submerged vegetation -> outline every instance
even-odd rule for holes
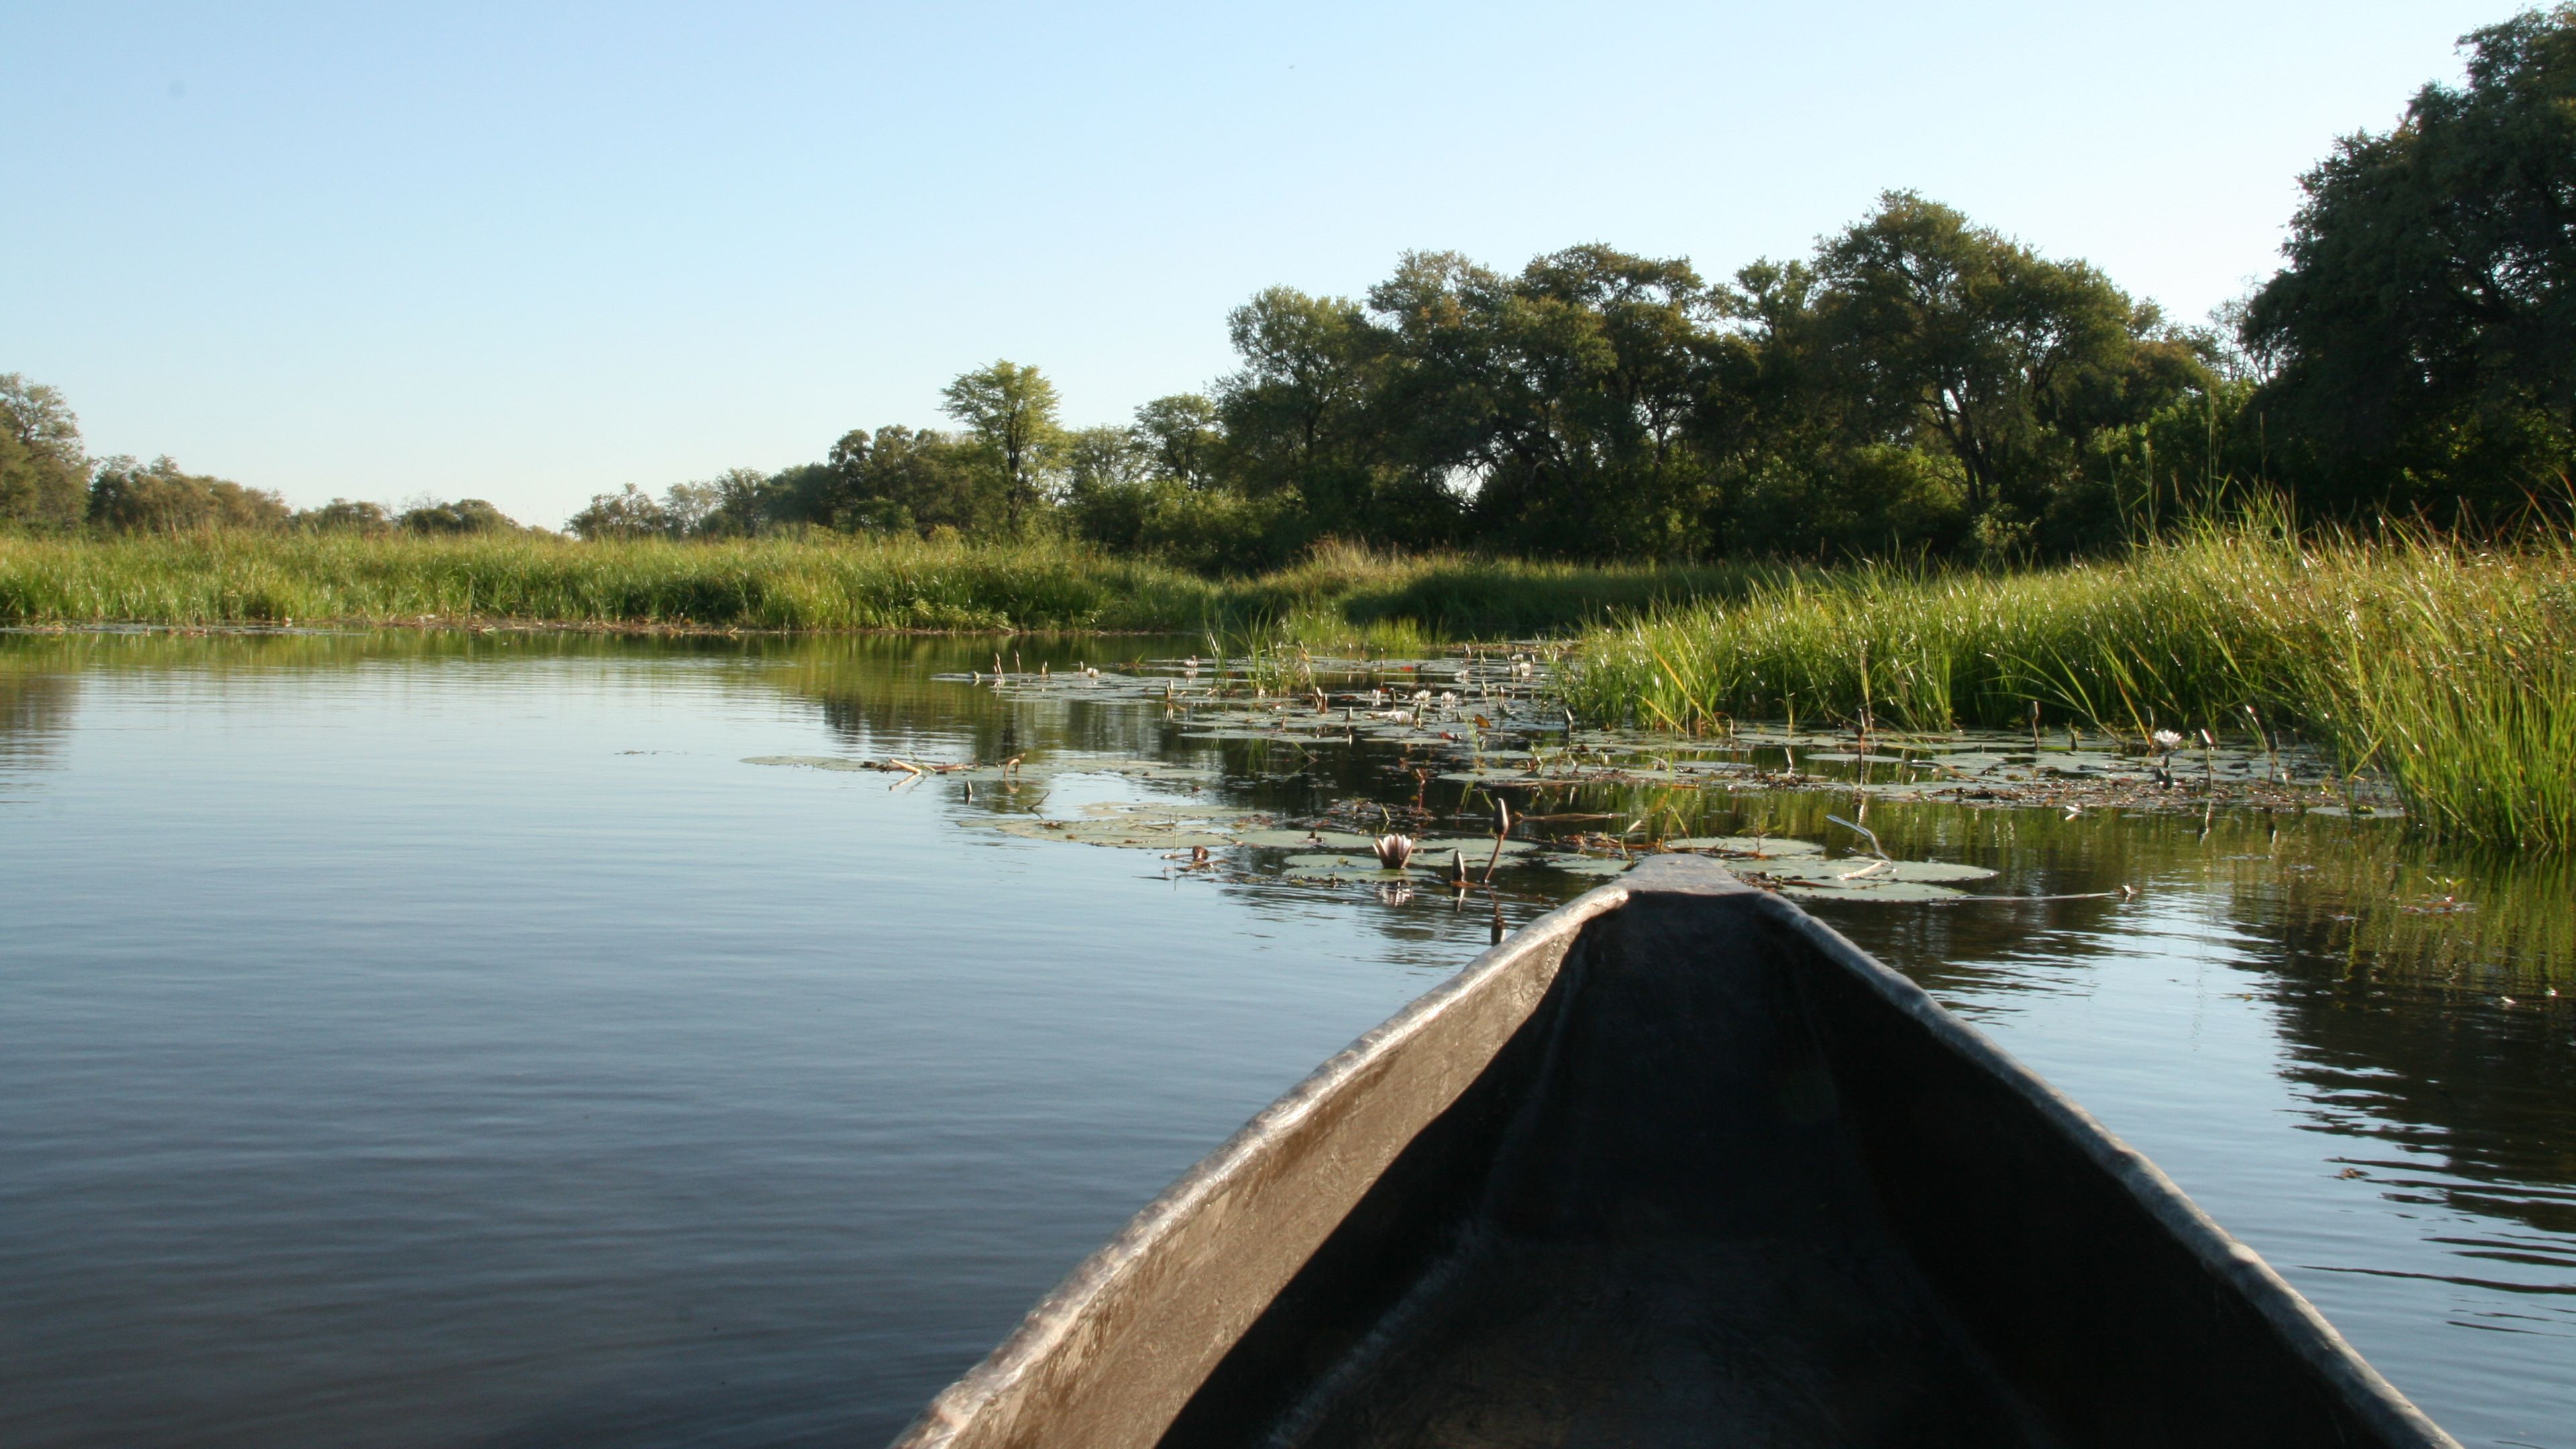
[[[2157,734],[2297,730],[2332,747],[2346,769],[2383,772],[2421,823],[2437,833],[2500,842],[2576,845],[2576,545],[2555,532],[2491,550],[2423,530],[2310,538],[2257,523],[2201,526],[2111,561],[2016,573],[1918,571],[1882,566],[1751,583],[1744,593],[1593,633],[1568,690],[1577,711],[1694,733],[1722,730],[1735,718],[1827,718],[1862,730],[2077,725],[2124,734],[2148,748]]]

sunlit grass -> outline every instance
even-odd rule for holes
[[[586,543],[544,536],[462,537],[204,533],[104,538],[0,537],[0,618],[17,622],[211,624],[309,621],[388,623],[512,620],[576,625],[770,629],[1252,631],[1317,649],[1416,650],[1444,640],[1560,634],[1650,608],[1740,587],[1749,574],[1731,569],[1548,565],[1447,556],[1411,557],[1329,546],[1298,565],[1253,579],[1213,580],[1148,559],[1122,558],[1058,539],[1017,543],[926,541],[910,536],[673,543],[659,540]]]
[[[2119,561],[2021,573],[1928,572],[1876,567],[1757,583],[1730,600],[1689,606],[1592,632],[1569,688],[1573,707],[1591,717],[1705,733],[1733,718],[1798,717],[1900,729],[2030,725],[2033,719],[2144,738],[2153,730],[2297,730],[2332,746],[2347,767],[2384,770],[2421,824],[2439,834],[2503,842],[2576,846],[2576,550],[2563,535],[2492,550],[2418,531],[2296,540],[2274,520],[2256,520],[2146,545]]]
[[[1449,640],[1589,632],[1568,685],[1573,706],[1588,717],[1705,733],[1736,717],[1823,719],[1909,729],[2071,722],[2099,732],[2297,730],[2330,744],[2349,767],[2384,770],[2422,824],[2438,833],[2501,842],[2576,845],[2576,549],[2563,535],[2490,550],[2420,532],[2294,541],[2276,520],[2257,519],[2150,544],[2117,561],[2027,572],[1556,565],[1325,549],[1298,566],[1254,579],[1224,581],[1058,541],[970,544],[901,538],[589,543],[542,537],[434,538],[239,533],[73,540],[0,536],[0,619],[23,623],[525,622],[682,628],[1170,631],[1207,634],[1286,673],[1295,655],[1417,654]]]

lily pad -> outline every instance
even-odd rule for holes
[[[1069,773],[1105,773],[1143,780],[1203,782],[1220,778],[1220,771],[1209,767],[1155,759],[1126,759],[1120,760],[1079,762],[1062,766]]]
[[[1565,873],[1591,877],[1608,877],[1625,873],[1636,862],[1631,858],[1550,856],[1538,862]]]
[[[1495,846],[1494,837],[1445,838],[1418,840],[1415,846],[1416,859],[1437,853],[1443,860],[1454,850],[1465,855],[1472,864],[1491,856]],[[1506,839],[1501,851],[1506,858],[1539,850],[1539,845],[1526,840]]]
[[[1872,857],[1848,856],[1830,860],[1814,857],[1771,863],[1763,871],[1776,879],[1840,889],[1873,889],[1890,884],[1937,884],[1993,879],[1997,873],[1993,870],[1954,862],[1914,861],[1885,862]]]
[[[1365,852],[1317,853],[1289,856],[1283,866],[1292,870],[1323,871],[1342,875],[1392,873],[1383,869],[1374,854]],[[1426,863],[1418,854],[1413,859],[1411,868],[1418,874]]]
[[[1711,852],[1756,858],[1776,858],[1821,855],[1824,849],[1819,843],[1789,838],[1739,836],[1689,837],[1665,841],[1666,849]]]
[[[1050,819],[1028,816],[996,816],[973,822],[1019,838],[1069,841],[1090,845],[1123,848],[1174,850],[1205,846],[1213,849],[1230,843],[1230,837],[1204,822],[1145,819]]]
[[[1548,783],[1548,778],[1522,770],[1489,768],[1444,772],[1436,777],[1442,781],[1489,786],[1531,785]]]
[[[1246,830],[1235,837],[1238,844],[1267,849],[1305,849],[1311,851],[1366,851],[1371,842],[1371,837],[1349,832],[1301,830],[1285,828]]]
[[[1922,902],[1962,898],[1969,893],[1941,885],[1917,882],[1891,881],[1881,885],[1854,887],[1839,887],[1810,882],[1790,882],[1781,886],[1780,894],[1806,900],[1891,903]]]
[[[1280,873],[1283,878],[1302,880],[1344,880],[1397,881],[1421,878],[1423,873],[1417,870],[1394,870],[1379,868],[1374,858],[1337,865],[1327,864],[1288,865]]]
[[[889,763],[823,756],[762,756],[746,758],[743,762],[749,764],[796,767],[830,771],[868,772],[903,777],[915,773]],[[921,771],[921,777],[966,782],[981,782],[1014,777],[1035,778],[1045,772],[1024,766],[1009,772],[1000,764],[956,765],[919,759],[912,763],[928,766],[936,763],[945,767]]]

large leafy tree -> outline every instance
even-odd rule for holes
[[[1145,448],[1155,474],[1200,490],[1214,485],[1218,476],[1218,454],[1224,437],[1216,404],[1202,394],[1186,393],[1157,398],[1136,409],[1134,432]]]
[[[998,525],[1011,528],[1008,477],[997,460],[1005,457],[989,439],[957,436],[937,430],[890,425],[869,433],[853,431],[834,449],[835,466],[842,471],[841,499],[830,521],[844,530],[887,532],[909,529],[927,534],[944,529],[962,533],[987,533]]]
[[[1936,441],[1956,459],[1966,478],[1969,511],[1981,515],[2000,504],[2033,515],[2045,508],[2051,488],[2070,477],[2079,447],[2092,432],[2144,419],[2203,376],[2188,343],[2167,333],[2153,305],[2136,303],[2087,263],[2054,261],[1911,192],[1884,195],[1876,212],[1821,247],[1814,263],[1809,325],[1832,379],[1857,418],[1888,442]]]
[[[2385,503],[2440,508],[2457,496],[2509,504],[2526,485],[2566,474],[2576,452],[2576,120],[2576,6],[2560,5],[2471,33],[2466,86],[2425,85],[2392,132],[2351,136],[2302,180],[2305,196],[2285,247],[2288,265],[2254,295],[2242,323],[2246,346],[2273,370],[2260,404],[2293,443],[2292,473],[2317,500],[2346,507]]]
[[[1244,366],[1216,384],[1215,401],[1226,432],[1233,470],[1240,485],[1256,495],[1291,494],[1312,532],[1366,535],[1377,520],[1374,496],[1380,454],[1376,390],[1383,368],[1384,340],[1356,303],[1343,298],[1316,297],[1285,287],[1272,287],[1229,315],[1229,335]]]
[[[945,410],[990,450],[1002,482],[1006,527],[1014,536],[1023,532],[1027,519],[1045,502],[1056,449],[1061,437],[1057,389],[1035,368],[999,359],[991,365],[962,374],[944,390]]]
[[[620,492],[596,494],[587,506],[567,519],[566,530],[586,540],[635,539],[668,533],[670,519],[660,502],[637,485],[628,482]]]
[[[1484,538],[1526,551],[1560,554],[1663,552],[1694,547],[1706,471],[1690,437],[1728,358],[1742,351],[1741,340],[1714,331],[1715,298],[1685,261],[1644,258],[1592,244],[1544,256],[1509,278],[1447,253],[1413,253],[1370,296],[1371,309],[1391,337],[1385,408],[1406,477],[1440,480],[1465,497]]]
[[[75,415],[57,389],[31,381],[16,373],[0,374],[0,526],[68,527],[79,522],[85,512],[88,467]]]

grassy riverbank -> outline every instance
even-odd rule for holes
[[[2422,823],[2444,835],[2576,847],[2576,548],[2563,537],[2496,552],[2425,535],[2293,545],[2261,525],[2207,528],[2109,562],[2019,573],[1551,565],[1333,550],[1257,579],[1218,580],[1069,543],[935,543],[912,539],[590,542],[523,536],[446,538],[236,533],[77,539],[0,536],[0,620],[23,623],[521,623],[672,629],[1221,631],[1226,638],[1414,649],[1433,641],[1589,631],[1567,689],[1586,716],[1705,733],[1732,718],[1870,719],[1897,728],[2027,724],[2035,702],[2045,722],[2124,732],[2295,729],[2330,743],[2351,766],[2385,770]]]
[[[2424,534],[2295,545],[2265,527],[2210,527],[2111,562],[2016,574],[1923,574],[1882,567],[1752,582],[1738,595],[1592,633],[1570,687],[1574,708],[1590,716],[1705,733],[1732,718],[1874,719],[1880,727],[2023,726],[2033,718],[2125,733],[2295,729],[2332,745],[2348,766],[2384,770],[2421,823],[2440,834],[2504,843],[2576,846],[2576,549],[2564,538],[2487,551]]]
[[[458,623],[501,620],[593,627],[816,630],[1033,630],[1190,631],[1293,621],[1301,632],[1448,639],[1560,633],[1655,608],[1741,591],[1757,574],[1726,568],[1597,567],[1389,556],[1358,549],[1325,549],[1303,564],[1248,580],[1214,581],[1180,569],[1064,542],[956,543],[904,537],[812,540],[577,542],[544,536],[421,537],[212,532],[89,539],[0,536],[0,620],[19,623],[208,625],[275,622]]]

